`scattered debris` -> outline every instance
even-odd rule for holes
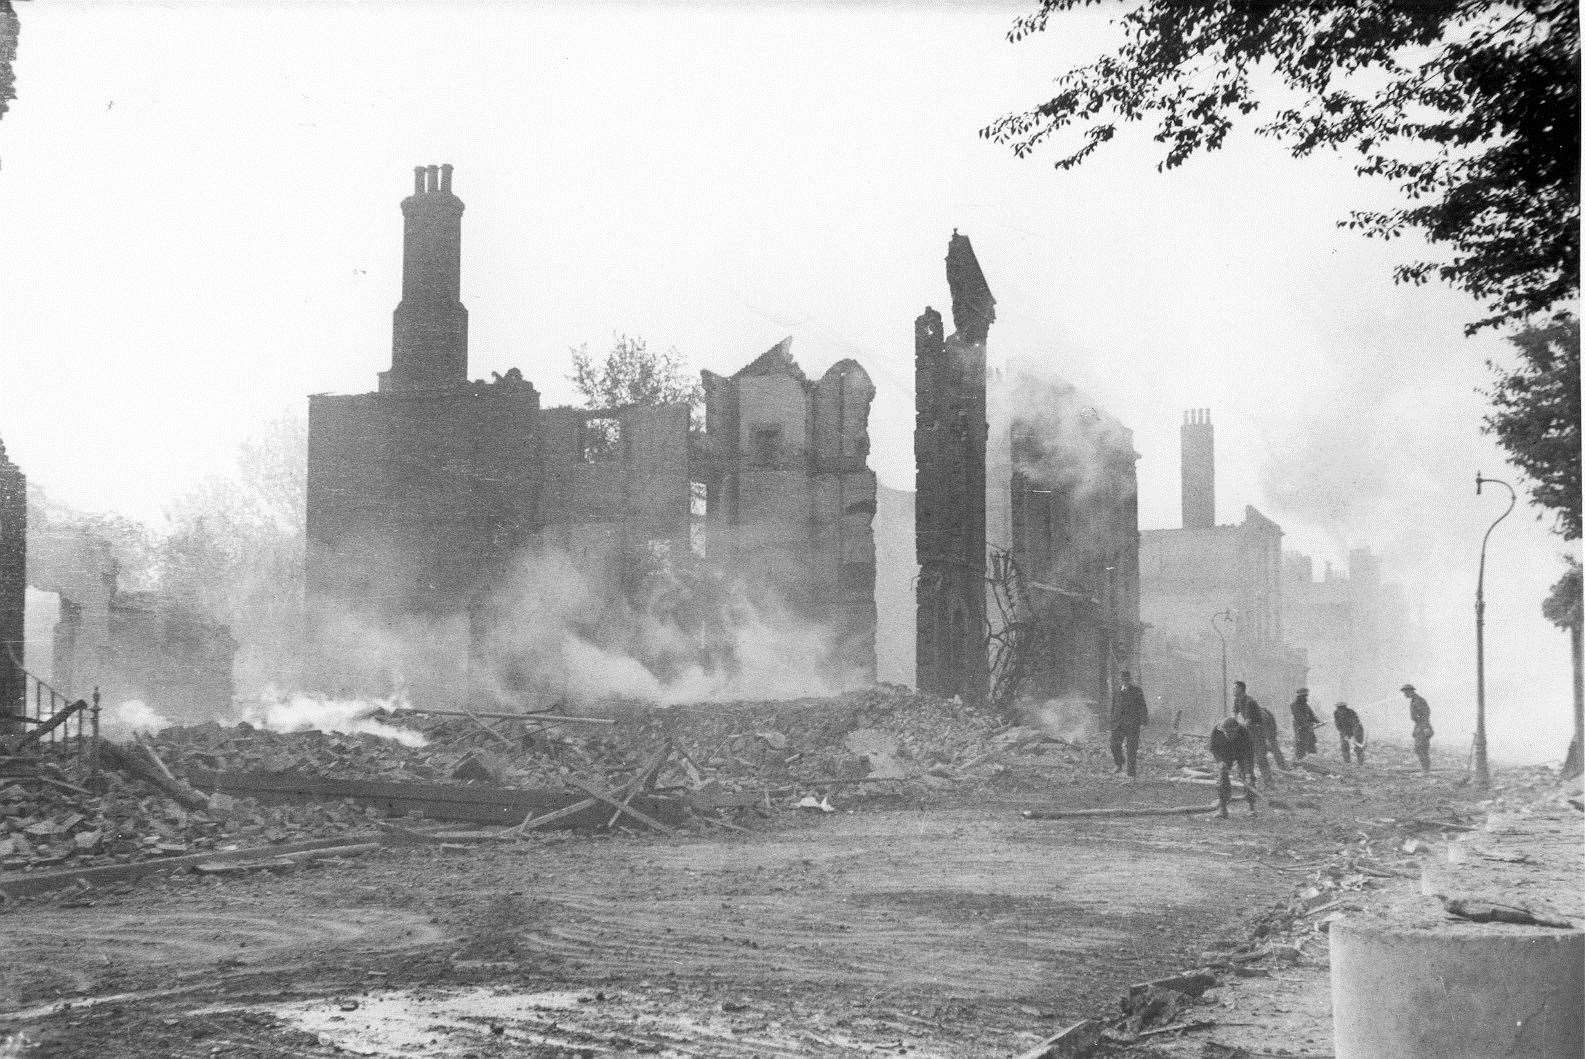
[[[1497,922],[1518,925],[1571,929],[1574,925],[1572,921],[1557,915],[1518,905],[1505,904],[1471,898],[1440,896],[1441,903],[1450,916],[1479,923],[1490,923]]]

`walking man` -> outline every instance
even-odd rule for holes
[[[1416,755],[1419,760],[1423,775],[1429,775],[1431,769],[1430,754],[1430,741],[1434,733],[1430,721],[1430,708],[1427,701],[1417,693],[1414,685],[1405,683],[1400,690],[1406,697],[1409,703],[1410,717],[1413,727],[1413,737]]]
[[[1348,764],[1351,759],[1351,751],[1357,755],[1358,764],[1365,764],[1365,730],[1357,713],[1344,702],[1338,702],[1334,709],[1334,723],[1339,735],[1342,760]]]
[[[1245,682],[1234,681],[1234,714],[1247,730],[1255,763],[1258,764],[1264,786],[1274,789],[1276,782],[1271,767],[1270,759],[1274,754],[1283,768],[1287,767],[1277,743],[1277,731],[1274,716],[1248,695]]]
[[[1148,710],[1142,690],[1134,683],[1129,671],[1125,670],[1120,673],[1120,685],[1114,692],[1111,713],[1111,749],[1117,772],[1125,771],[1130,778],[1136,776],[1136,758],[1141,728],[1148,724]]]
[[[1210,749],[1220,768],[1218,784],[1219,817],[1228,818],[1228,806],[1232,796],[1231,774],[1236,767],[1245,790],[1251,816],[1257,815],[1253,759],[1254,751],[1251,733],[1236,715],[1221,720],[1213,729],[1210,739]]]
[[[1295,742],[1295,761],[1301,760],[1308,754],[1317,754],[1317,744],[1314,729],[1323,723],[1316,716],[1308,701],[1308,688],[1300,688],[1290,708],[1292,717]]]

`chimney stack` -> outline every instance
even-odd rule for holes
[[[1181,491],[1182,523],[1184,528],[1213,528],[1216,524],[1215,503],[1214,436],[1209,409],[1193,409],[1186,412],[1181,430]]]
[[[465,205],[451,193],[452,165],[414,167],[414,193],[401,203],[404,225],[402,298],[393,315],[392,369],[380,375],[380,390],[446,389],[467,383],[467,311],[460,300],[461,217]]]

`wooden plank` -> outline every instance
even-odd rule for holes
[[[1092,1019],[1087,1019],[1066,1028],[1027,1051],[1020,1054],[1016,1059],[1068,1059],[1088,1054],[1099,1043],[1102,1027],[1101,1023]]]
[[[499,713],[495,712],[428,709],[405,707],[390,712],[391,716],[414,715],[447,716],[468,716],[498,720],[531,720],[552,723],[566,722],[583,724],[614,725],[618,723],[615,719],[561,714],[545,712],[527,713]]]
[[[633,807],[617,801],[610,794],[603,792],[597,788],[573,777],[569,777],[569,782],[574,786],[605,803],[619,810],[619,814],[627,816],[662,834],[669,835],[674,833],[674,829]]]
[[[1075,810],[1025,810],[1020,815],[1026,819],[1115,818],[1186,815],[1215,812],[1219,809],[1221,803],[1211,803],[1204,805],[1133,808],[1106,808]]]
[[[516,830],[520,834],[545,827],[552,823],[560,822],[599,806],[599,800],[592,798],[584,798],[562,809],[536,817],[531,814],[523,820]]]

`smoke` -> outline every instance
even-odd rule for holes
[[[1332,389],[1270,431],[1260,482],[1269,513],[1286,529],[1285,547],[1341,563],[1350,546],[1369,545],[1381,556],[1383,580],[1401,582],[1418,650],[1392,660],[1376,686],[1356,691],[1362,718],[1374,737],[1408,739],[1407,708],[1397,687],[1412,682],[1431,703],[1438,742],[1470,744],[1476,701],[1475,597],[1481,538],[1507,505],[1507,490],[1490,486],[1475,495],[1476,470],[1506,479],[1520,489],[1518,508],[1492,532],[1486,565],[1486,689],[1490,746],[1494,757],[1529,762],[1560,759],[1571,732],[1569,663],[1566,636],[1541,618],[1540,602],[1563,569],[1561,553],[1578,549],[1562,541],[1527,503],[1521,482],[1491,439],[1480,434],[1480,420],[1489,410],[1478,388],[1487,381],[1470,351],[1371,350],[1367,341],[1355,352],[1337,352],[1328,378]]]
[[[762,584],[744,577],[731,577],[688,552],[657,543],[635,549],[608,528],[591,527],[583,538],[521,552],[510,570],[470,615],[395,620],[345,604],[315,613],[316,645],[331,663],[320,675],[321,686],[336,690],[314,702],[356,701],[360,692],[402,688],[418,706],[444,706],[473,700],[509,710],[591,705],[615,699],[659,704],[836,695],[868,681],[864,669],[840,661],[841,651],[829,629],[805,617]],[[321,705],[314,717],[333,714]]]
[[[1090,576],[1081,566],[1108,551],[1113,533],[1109,519],[1114,505],[1136,500],[1137,486],[1132,471],[1133,441],[1131,432],[1087,395],[1036,362],[1015,358],[990,373],[987,383],[987,544],[1007,548],[1012,542],[1012,509],[1015,471],[1030,494],[1054,493],[1065,518],[1060,532],[1067,544],[1055,558],[1060,568],[1047,574],[1069,582]]]
[[[395,741],[409,747],[425,746],[426,740],[419,732],[386,724],[370,716],[377,711],[389,711],[407,705],[400,695],[384,699],[336,699],[281,690],[273,687],[267,689],[256,702],[245,707],[238,719],[257,727],[283,733],[313,730],[351,734],[368,734]]]
[[[170,726],[173,722],[141,700],[133,699],[122,702],[100,713],[100,731],[103,736],[114,741],[123,741],[137,734],[154,734]]]
[[[1046,701],[1026,710],[1027,723],[1040,728],[1052,737],[1078,746],[1099,739],[1103,736],[1100,716],[1094,702],[1076,697],[1065,697]]]
[[[661,547],[642,557],[633,592],[613,591],[607,580],[614,561],[575,563],[559,549],[521,555],[513,579],[498,593],[481,659],[494,697],[507,703],[569,701],[583,705],[617,697],[659,704],[836,695],[865,681],[861,670],[833,661],[838,653],[828,630],[803,618],[766,588],[724,575],[691,555],[678,556]]]

